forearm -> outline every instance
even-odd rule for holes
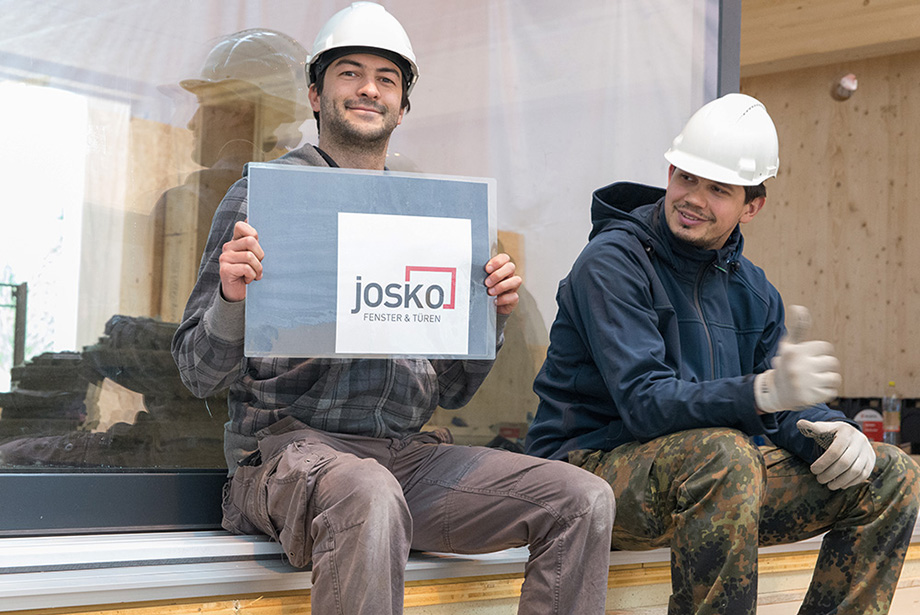
[[[775,428],[775,419],[757,416],[754,405],[752,380],[750,375],[703,382],[689,382],[674,378],[650,379],[638,382],[614,392],[617,398],[616,404],[620,415],[630,433],[640,441],[648,441],[667,434],[692,429],[714,427],[725,427],[737,429],[750,435],[764,434]]]
[[[229,386],[238,376],[243,357],[244,323],[244,302],[230,303],[221,298],[218,291],[209,306],[200,314],[184,319],[173,340],[172,352],[183,381],[192,393],[199,397],[206,397]]]
[[[247,213],[247,183],[244,178],[232,186],[215,213],[195,286],[188,301],[183,319],[173,339],[172,353],[179,369],[182,380],[192,393],[200,397],[206,397],[229,386],[238,377],[243,355],[245,302],[230,303],[221,298],[220,259],[223,245],[232,239],[235,223],[245,220]]]

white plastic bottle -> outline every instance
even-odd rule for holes
[[[898,446],[900,442],[901,408],[901,402],[895,390],[895,381],[889,381],[886,393],[882,400],[882,410],[884,426],[884,442]]]

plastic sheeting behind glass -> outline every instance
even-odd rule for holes
[[[246,162],[270,160],[316,137],[302,79],[303,59],[320,25],[347,1],[143,0],[6,1],[0,2],[0,80],[7,127],[2,156],[6,187],[18,186],[3,211],[17,226],[0,257],[0,283],[29,288],[23,364],[13,366],[16,298],[0,286],[0,467],[126,468],[220,467],[225,395],[199,401],[183,387],[169,352],[170,340],[194,281],[213,211]],[[518,439],[537,403],[529,387],[545,351],[557,284],[587,240],[591,191],[622,178],[663,185],[667,168],[662,154],[691,111],[715,95],[718,0],[576,0],[566,3],[526,0],[394,0],[383,3],[408,30],[418,59],[420,79],[412,94],[412,108],[390,141],[389,169],[496,179],[500,247],[513,256],[525,280],[520,305],[505,330],[505,345],[486,384],[466,410],[436,413],[434,421],[449,425],[460,440],[482,443],[497,435]],[[11,92],[42,92],[20,112]]]

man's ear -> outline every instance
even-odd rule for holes
[[[313,111],[318,113],[320,110],[320,104],[319,95],[315,83],[309,86],[308,95],[309,100]]]
[[[763,207],[765,203],[765,197],[759,196],[744,204],[744,210],[739,221],[741,223],[746,223],[752,220],[755,216]]]
[[[668,173],[668,180],[669,182],[676,168],[674,165],[670,164],[669,166]]]

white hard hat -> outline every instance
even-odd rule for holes
[[[317,78],[319,72],[315,66],[322,55],[331,50],[349,48],[367,48],[368,52],[381,51],[385,52],[384,57],[401,61],[395,61],[403,72],[407,97],[418,78],[419,73],[415,56],[407,34],[399,22],[379,4],[363,1],[354,3],[332,16],[321,29],[316,38],[308,62],[311,82]]]
[[[306,51],[297,41],[282,33],[266,29],[248,29],[228,35],[219,40],[208,54],[198,78],[179,81],[181,87],[195,94],[202,94],[223,92],[233,94],[241,98],[268,105],[291,120],[307,116],[308,102],[306,96],[307,86],[304,74]]]
[[[755,186],[767,179],[776,176],[779,164],[777,132],[773,122],[762,103],[753,97],[733,92],[712,101],[700,108],[688,121],[681,133],[674,139],[671,147],[665,154],[666,160],[674,166],[691,174],[713,181],[742,186]]]

